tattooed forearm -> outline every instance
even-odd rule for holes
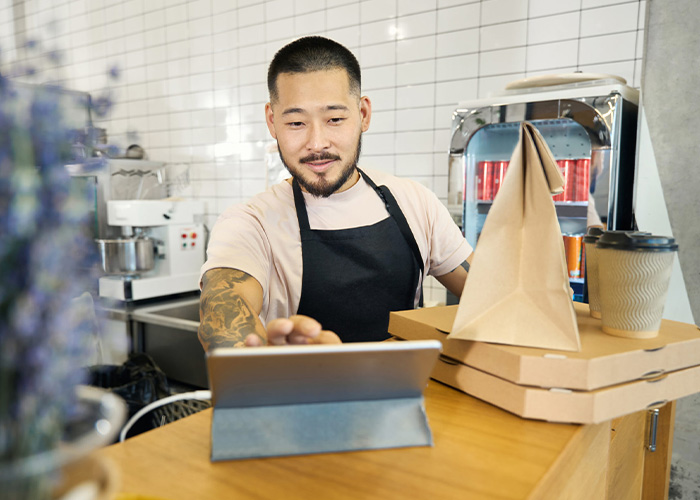
[[[261,303],[261,297],[254,296],[260,289],[256,281],[249,275],[240,271],[231,269],[214,269],[205,273],[200,304],[200,325],[198,333],[199,338],[206,351],[216,347],[242,347],[247,336],[254,333],[259,335],[264,341],[266,337],[265,331],[258,317],[258,312],[250,303]]]

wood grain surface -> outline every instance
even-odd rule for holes
[[[209,459],[211,410],[207,410],[99,451],[100,455],[111,460],[120,471],[120,492],[173,500],[207,498],[283,498],[288,499],[329,498],[346,499],[381,498],[454,498],[487,499],[562,498],[556,495],[558,491],[568,490],[566,498],[591,498],[591,485],[605,484],[605,468],[594,464],[607,463],[609,425],[589,426],[558,424],[523,419],[431,380],[425,392],[427,412],[435,446],[232,461],[212,463]],[[586,485],[580,497],[567,477]]]

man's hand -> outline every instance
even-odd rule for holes
[[[341,342],[338,336],[334,333],[328,330],[322,330],[321,324],[317,321],[309,317],[301,315],[295,315],[288,318],[281,318],[270,321],[267,326],[267,339],[269,345],[310,344],[337,344]],[[250,334],[245,339],[245,346],[259,346],[264,344],[262,340],[257,334]]]

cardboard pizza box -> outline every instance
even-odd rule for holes
[[[662,374],[700,365],[700,329],[695,325],[663,319],[659,335],[652,339],[632,339],[615,337],[602,333],[600,320],[593,318],[589,315],[588,305],[574,302],[582,349],[578,352],[534,348],[447,338],[453,323],[458,306],[446,306],[395,312],[391,313],[388,332],[399,338],[408,340],[437,339],[443,343],[443,354],[464,364],[518,385],[588,391],[642,379],[654,379]]]
[[[434,367],[431,377],[441,382],[517,415],[521,417],[563,423],[594,424],[646,409],[658,407],[670,401],[700,392],[700,365],[664,374],[657,378],[625,383],[591,391],[579,391],[556,388],[549,389],[519,385],[444,357]]]

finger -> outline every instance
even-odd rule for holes
[[[311,343],[313,339],[306,335],[299,333],[295,332],[287,336],[286,339],[289,344],[299,344],[303,345]]]
[[[317,337],[321,332],[321,326],[319,322],[307,316],[301,315],[294,315],[288,318],[280,318],[270,321],[267,326],[268,343],[272,345],[299,344],[308,344],[311,339]]]
[[[333,332],[329,330],[322,330],[319,335],[313,338],[309,339],[309,343],[314,344],[341,344],[342,342],[338,335]]]
[[[299,315],[294,315],[289,318],[281,318],[270,321],[267,326],[268,338],[268,342],[272,345],[283,345],[291,343],[296,344],[305,344],[309,343],[309,339],[313,338],[320,334],[321,330],[321,326],[319,322],[307,316]]]
[[[321,324],[314,319],[303,315],[292,315],[289,319],[293,324],[293,334],[300,334],[312,338],[318,336],[322,330]]]
[[[338,335],[331,331],[327,330],[322,330],[316,337],[309,337],[305,335],[294,333],[291,334],[287,337],[289,344],[338,344],[342,343]]]
[[[264,345],[264,344],[262,340],[259,335],[255,334],[250,334],[245,337],[244,341],[244,345],[247,347],[258,347]]]
[[[271,345],[283,345],[287,343],[287,336],[293,332],[294,328],[294,324],[290,319],[284,318],[280,318],[270,321],[267,325],[267,329],[268,343]]]

